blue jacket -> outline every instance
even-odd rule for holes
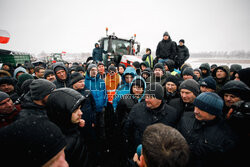
[[[102,112],[103,107],[107,106],[107,99],[106,94],[107,96],[106,89],[106,88],[104,80],[100,79],[100,77],[98,73],[96,77],[90,77],[88,71],[86,74],[85,80],[85,84],[86,88],[90,90],[95,100],[96,106],[96,112]]]
[[[116,91],[116,93],[113,100],[113,104],[114,110],[115,110],[119,101],[123,95],[130,93],[130,84],[128,83],[126,83],[125,79],[125,75],[129,74],[133,76],[133,77],[137,75],[135,69],[131,67],[127,67],[122,76],[122,78],[123,84],[118,87]]]

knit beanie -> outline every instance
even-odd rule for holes
[[[238,71],[242,69],[242,66],[238,64],[232,64],[230,67],[230,72],[233,72]]]
[[[195,99],[193,104],[200,109],[210,114],[215,115],[221,115],[222,113],[223,106],[223,102],[222,98],[215,93],[209,92],[205,92],[203,93],[202,93],[198,96]]]
[[[202,74],[202,73],[200,69],[198,68],[196,68],[192,71],[196,71],[200,73],[201,76]]]
[[[137,61],[136,61],[131,64],[137,69],[141,68],[140,67],[140,63]]]
[[[30,84],[30,88],[31,98],[33,100],[41,100],[46,96],[51,93],[55,88],[56,90],[56,85],[53,83],[45,79],[37,79],[31,82],[33,83]]]
[[[78,72],[74,72],[76,73],[71,74],[70,80],[71,78],[70,85],[72,86],[79,81],[84,79],[84,76],[81,76],[83,75]]]
[[[16,163],[21,166],[42,166],[60,152],[67,144],[66,140],[60,129],[46,117],[39,117],[30,115],[30,117],[19,119],[8,126],[0,129],[0,146],[1,164],[8,164],[8,166],[16,166]]]
[[[165,36],[169,36],[169,33],[168,32],[164,32],[163,37]]]
[[[157,68],[160,68],[164,73],[164,67],[162,63],[159,63],[155,64],[153,71],[154,70]]]
[[[92,68],[97,68],[97,65],[95,64],[89,64],[88,69],[87,67],[88,74]]]
[[[8,98],[10,98],[10,97],[7,93],[0,91],[0,102]]]
[[[18,78],[18,80],[17,85],[20,89],[24,81],[30,79],[34,79],[34,77],[30,74],[25,73],[21,74]]]
[[[184,39],[180,39],[179,42],[185,43]]]
[[[13,85],[14,87],[15,84],[14,79],[11,77],[6,77],[8,76],[4,77],[0,77],[0,86],[2,84],[6,84]]]
[[[126,66],[124,64],[120,63],[118,66],[119,69],[120,65],[124,70],[125,71],[126,70]]]
[[[179,88],[180,90],[182,89],[186,89],[192,92],[194,92],[192,93],[196,96],[198,96],[200,92],[200,86],[198,82],[193,79],[189,79],[185,80],[181,83]]]
[[[175,76],[173,75],[169,75],[171,76],[167,77],[165,82],[164,85],[168,82],[172,82],[177,86],[181,85],[180,84],[180,80]]]
[[[144,90],[144,85],[145,87],[143,80],[142,82],[142,77],[141,79],[137,78],[139,79],[135,79],[132,83],[131,87],[135,85],[143,88]]]
[[[55,73],[56,73],[56,72],[61,70],[65,70],[66,69],[60,66],[58,66],[54,69]]]
[[[205,78],[201,81],[200,86],[204,86],[208,88],[210,88],[214,90],[216,90],[216,82],[212,76],[209,76]]]
[[[116,72],[116,67],[112,65],[111,64],[108,68],[109,73],[111,71]]]
[[[45,79],[51,74],[55,75],[53,70],[47,69],[46,68],[44,75],[44,79]]]
[[[21,88],[22,92],[26,94],[26,93],[30,91],[30,85],[33,81],[35,79],[27,79],[29,80],[25,80],[21,86]]]
[[[158,83],[153,83],[151,84],[150,84],[147,86],[145,94],[153,96],[157,99],[162,100],[164,96],[164,91],[162,86]]]
[[[183,70],[182,75],[182,76],[187,75],[189,75],[194,76],[194,72],[193,68],[189,67],[187,67]]]
[[[142,74],[145,73],[149,75],[150,76],[152,72],[153,71],[149,68],[147,68],[143,70],[142,73]]]

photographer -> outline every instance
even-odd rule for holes
[[[250,153],[250,142],[249,144],[250,138],[250,101],[249,96],[250,92],[250,88],[245,84],[241,81],[239,81],[233,80],[235,81],[230,81],[223,86],[221,92],[220,90],[220,95],[223,97],[224,101],[223,115],[227,122],[238,138],[238,142],[237,146],[231,153],[228,158],[232,159],[233,161],[232,166],[246,166],[248,160],[248,156]]]

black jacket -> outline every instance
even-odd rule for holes
[[[124,126],[123,133],[126,142],[129,150],[129,155],[132,156],[135,149],[140,143],[141,145],[142,137],[143,133],[147,126],[157,123],[162,123],[170,126],[175,127],[177,123],[177,114],[175,109],[165,103],[165,101],[162,101],[162,104],[157,108],[153,110],[150,109],[146,107],[146,103],[144,102],[139,103],[135,105],[134,106],[129,114]]]
[[[158,43],[156,51],[156,56],[159,60],[159,58],[166,59],[170,59],[174,60],[177,54],[177,46],[176,42],[172,41],[170,37],[169,38],[168,40],[163,40]]]
[[[170,101],[168,104],[177,110],[178,116],[178,121],[181,118],[184,112],[192,112],[194,111],[194,107],[193,103],[184,103],[182,99],[180,98],[176,98],[171,100]]]
[[[191,153],[189,166],[226,166],[230,165],[230,159],[228,159],[227,155],[235,146],[236,142],[236,138],[229,127],[223,119],[217,116],[214,120],[208,121],[198,121],[195,117],[193,112],[185,112],[178,125],[178,129],[187,141]]]
[[[181,66],[181,65],[185,63],[185,61],[189,58],[190,54],[189,56],[189,51],[187,47],[184,45],[182,46],[178,45],[177,48],[177,55],[175,61],[175,62]]]
[[[42,117],[43,116],[47,117],[46,110],[45,106],[38,105],[32,101],[31,96],[30,98],[30,93],[27,93],[24,97],[23,101],[21,103],[21,110],[19,114],[18,115],[18,119],[23,118],[25,118],[31,116],[31,115],[38,116]]]
[[[77,167],[82,166],[88,166],[88,157],[87,148],[82,137],[81,138],[80,133],[78,128],[78,124],[74,124],[71,122],[71,118],[72,114],[78,107],[84,103],[85,98],[78,92],[70,88],[59,88],[61,89],[57,89],[51,93],[48,99],[47,104],[47,114],[50,120],[51,121],[55,123],[62,131],[66,138],[67,144],[67,148],[66,146],[65,153],[66,159],[69,164],[69,166],[73,166]]]

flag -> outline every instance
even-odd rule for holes
[[[7,44],[8,43],[10,38],[10,34],[6,31],[4,30],[0,30],[0,43],[5,44]]]

